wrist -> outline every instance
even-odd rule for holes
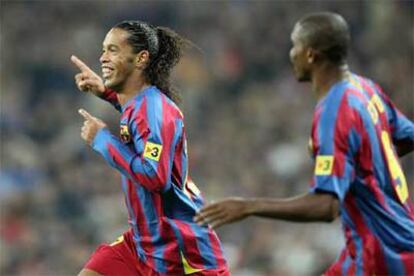
[[[109,95],[114,91],[112,90],[111,89],[104,86],[102,87],[104,88],[99,89],[98,88],[94,94],[99,97],[101,98],[105,98],[107,94],[108,95]]]
[[[112,89],[105,86],[104,85],[102,92],[102,94],[111,94],[115,93],[116,95],[116,91]]]
[[[243,211],[246,216],[250,216],[255,214],[257,211],[257,201],[254,199],[245,199],[243,203],[244,207],[244,211]]]
[[[91,145],[93,149],[100,151],[97,149],[104,147],[108,139],[109,136],[110,138],[110,133],[108,129],[106,127],[102,127],[104,128],[100,128],[96,133],[95,136],[92,141]]]

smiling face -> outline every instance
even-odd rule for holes
[[[300,24],[296,24],[292,32],[291,36],[291,40],[293,45],[290,51],[290,60],[292,64],[295,76],[298,81],[302,82],[311,81],[311,68],[309,60],[310,48],[305,45],[303,37],[303,29]]]
[[[103,51],[100,59],[102,71],[102,76],[106,87],[113,89],[116,91],[120,91],[135,69],[135,61],[136,55],[128,41],[129,33],[123,29],[113,28],[107,34],[103,43]]]

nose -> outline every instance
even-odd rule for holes
[[[106,51],[103,51],[100,57],[100,59],[99,59],[102,64],[105,63],[107,63],[109,61],[108,56]]]

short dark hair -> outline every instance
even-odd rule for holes
[[[342,16],[338,14],[330,12],[321,12],[317,13],[314,13],[307,15],[298,21],[299,26],[303,27],[303,31],[301,34],[301,38],[306,45],[320,51],[330,62],[337,64],[341,64],[345,62],[347,56],[350,39],[350,34],[348,24]]]
[[[134,20],[129,20],[118,23],[113,27],[127,31],[130,35],[128,41],[135,53],[145,50],[149,51],[149,64],[144,70],[144,75],[149,83],[156,86],[174,102],[179,102],[180,98],[176,89],[171,85],[170,78],[171,70],[179,61],[181,57],[184,45],[191,43],[180,36],[169,28],[163,27],[155,27],[145,22]]]

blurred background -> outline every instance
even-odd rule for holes
[[[177,2],[76,1],[0,1],[0,16],[1,65],[0,70],[1,99],[0,240],[0,275],[76,275],[99,243],[112,241],[127,229],[127,218],[118,173],[112,169],[80,139],[81,118],[76,111],[80,106],[107,122],[117,134],[119,114],[106,103],[76,90],[73,77],[77,70],[69,61],[70,54],[75,54],[100,73],[99,57],[104,36],[111,26],[124,19],[137,19],[172,28],[198,45],[203,50],[189,52],[174,72],[175,82],[182,92],[182,108],[185,114],[189,143],[190,171],[194,180],[210,201],[229,196],[260,196],[283,197],[306,192],[312,171],[312,163],[307,151],[313,109],[316,103],[308,84],[298,84],[292,74],[288,56],[291,32],[294,22],[308,12],[326,10],[340,12],[349,22],[353,38],[349,61],[353,71],[370,77],[380,83],[396,104],[410,119],[414,118],[413,82],[414,6],[412,1],[220,1]],[[343,244],[340,222],[325,224],[298,224],[253,218],[240,223],[223,227],[219,231],[233,276],[255,275],[320,275],[336,257]],[[413,155],[402,160],[411,194],[414,190]]]

